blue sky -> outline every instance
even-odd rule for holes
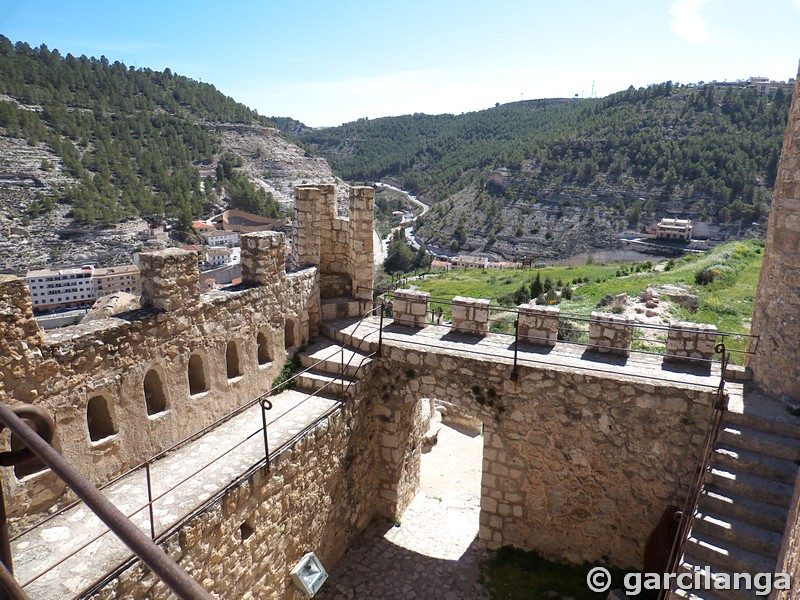
[[[267,116],[290,116],[313,126],[333,125],[357,119],[413,113],[462,113],[524,98],[590,96],[593,80],[596,95],[603,96],[622,89],[670,80],[684,82],[740,79],[759,74],[784,81],[796,75],[800,50],[800,0],[337,0],[186,1],[0,0],[0,33],[10,38],[76,55],[84,54],[160,70],[168,67],[178,73],[207,82]]]

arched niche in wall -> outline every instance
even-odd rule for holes
[[[90,398],[87,404],[87,412],[86,414],[89,437],[92,442],[98,442],[115,435],[118,431],[114,419],[114,414],[113,407],[110,400],[104,395],[95,395]]]
[[[14,466],[14,473],[16,478],[19,479],[47,470],[47,466],[37,457],[34,457],[29,460]],[[26,447],[24,443],[22,443],[12,432],[10,440],[11,450],[21,450]],[[57,448],[57,435],[53,440],[53,446]]]
[[[272,357],[270,345],[270,338],[265,327],[257,335],[257,359],[259,365],[265,365],[272,362]]]
[[[188,370],[189,392],[191,396],[205,392],[209,389],[204,357],[200,352],[196,351],[190,356],[188,364]]]
[[[231,340],[227,343],[226,350],[226,371],[228,379],[233,379],[243,375],[240,362],[238,343],[236,340]]]
[[[153,416],[166,411],[168,407],[168,403],[166,393],[161,376],[156,369],[151,368],[147,372],[143,381],[143,386],[146,409],[148,416]]]
[[[295,320],[291,318],[287,318],[285,322],[284,338],[285,344],[285,348],[288,350],[295,348],[297,345],[297,326]]]

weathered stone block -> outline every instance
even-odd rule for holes
[[[182,309],[196,305],[199,300],[199,274],[196,253],[176,248],[169,248],[154,252],[144,252],[139,255],[142,291],[142,304],[163,311],[172,311]]]
[[[452,304],[452,328],[454,332],[483,336],[487,334],[489,330],[490,301],[486,299],[478,299],[463,297],[453,297]]]
[[[630,356],[634,320],[630,317],[603,313],[593,312],[589,324],[589,349],[593,351],[624,356]]]
[[[429,293],[416,290],[396,290],[392,302],[392,310],[394,323],[407,326],[420,328],[427,326],[427,316],[429,308]]]
[[[717,338],[717,328],[713,325],[684,322],[671,322],[669,329],[664,361],[672,362],[710,363],[714,356]]]
[[[559,308],[552,306],[541,306],[530,304],[523,304],[518,307],[519,331],[519,338],[521,342],[525,342],[553,346],[557,343],[560,312]]]

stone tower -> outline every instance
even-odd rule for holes
[[[794,400],[800,400],[800,289],[800,76],[795,86],[769,218],[764,259],[757,292],[751,333],[758,338],[751,338],[748,349],[755,353],[748,357],[748,366],[752,369],[753,379],[759,387],[772,394],[787,396]]]

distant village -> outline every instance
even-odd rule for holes
[[[138,308],[141,285],[138,265],[140,253],[133,253],[133,264],[103,268],[87,265],[62,268],[46,268],[29,270],[26,275],[27,284],[31,292],[34,313],[40,316],[40,324],[45,327],[58,327],[79,319],[86,320],[115,313],[121,310]],[[289,220],[264,217],[237,210],[228,210],[211,219],[193,222],[192,227],[202,243],[180,247],[196,253],[201,273],[201,291],[209,291],[217,287],[241,283],[240,252],[240,234],[261,231],[286,231],[290,225]],[[151,238],[168,240],[168,234],[162,225],[151,225],[149,234]],[[290,242],[287,236],[287,256],[290,252]]]
[[[89,320],[138,307],[141,285],[138,265],[140,253],[134,253],[132,264],[103,268],[87,265],[54,269],[46,268],[29,270],[25,276],[31,293],[34,311],[39,317],[43,327],[58,327],[78,320]],[[240,252],[240,234],[261,231],[288,231],[290,224],[289,220],[264,217],[237,210],[228,210],[217,217],[193,222],[192,227],[203,243],[180,247],[196,253],[201,273],[201,292],[241,283]],[[466,255],[452,257],[439,257],[431,262],[431,270],[446,271],[461,268],[513,269],[534,266],[533,259],[525,258],[515,261],[493,261],[485,257]],[[646,234],[661,240],[691,241],[693,221],[665,218],[646,227]],[[162,226],[151,227],[150,236],[165,240],[169,238]],[[291,251],[291,239],[287,236],[287,258]]]

